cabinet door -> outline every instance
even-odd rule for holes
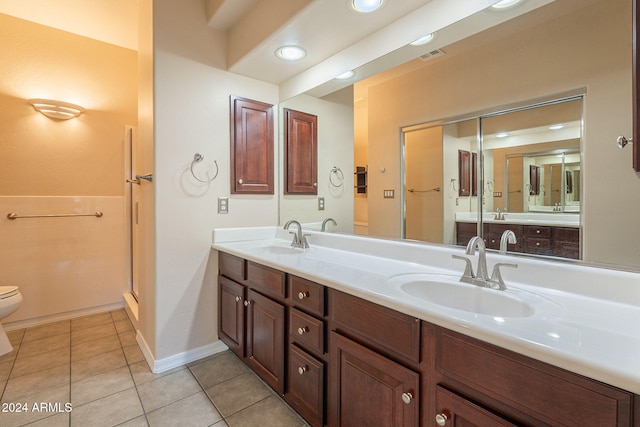
[[[235,353],[240,357],[244,357],[245,314],[244,316],[245,286],[241,285],[222,276],[219,276],[219,309],[218,330],[220,339]]]
[[[249,289],[248,295],[247,316],[247,339],[246,350],[247,364],[268,384],[281,395],[284,390],[283,382],[284,362],[285,310],[284,306]]]
[[[285,183],[284,194],[306,194],[313,195],[317,194],[317,116],[302,112],[288,109],[284,109],[285,121],[285,140],[284,161]]]
[[[231,101],[231,194],[274,194],[274,158],[273,105],[232,96]]]
[[[330,394],[331,426],[405,427],[418,426],[419,420],[419,374],[372,351],[332,331],[331,337]]]
[[[438,386],[436,389],[436,400],[437,414],[433,425],[452,427],[481,427],[485,426],[506,427],[515,427],[515,425],[496,415],[467,400],[448,390]]]
[[[315,358],[301,349],[294,345],[290,345],[289,350],[288,375],[287,400],[295,410],[301,414],[307,421],[311,425],[315,427],[322,427],[324,420],[324,366],[323,362]]]

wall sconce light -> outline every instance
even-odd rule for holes
[[[86,110],[83,107],[73,104],[55,100],[43,99],[29,99],[28,102],[39,112],[48,117],[53,119],[64,120],[70,119],[78,116]]]

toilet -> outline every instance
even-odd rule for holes
[[[14,350],[1,324],[2,320],[17,310],[23,299],[23,298],[17,286],[0,286],[0,356],[1,356]]]

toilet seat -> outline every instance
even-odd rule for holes
[[[17,294],[18,294],[18,287],[16,286],[0,286],[0,300],[3,299],[13,296]]]

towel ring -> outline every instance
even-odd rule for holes
[[[215,161],[214,159],[214,164],[216,168],[216,171],[213,177],[207,180],[204,180],[197,177],[193,169],[195,163],[199,163],[200,162],[204,159],[204,155],[200,153],[195,153],[193,159],[191,163],[190,168],[191,173],[196,180],[200,182],[207,183],[209,183],[216,179],[217,175],[218,177],[219,170],[216,159]]]
[[[458,179],[452,178],[450,182],[450,185],[454,191],[455,192],[459,191],[458,190],[456,187],[456,180]]]
[[[336,166],[334,166],[330,171],[329,177],[329,181],[332,186],[338,188],[338,187],[342,187],[344,183],[344,175],[340,168]],[[338,184],[336,184],[333,180],[333,175],[336,175],[336,179],[338,180]]]

